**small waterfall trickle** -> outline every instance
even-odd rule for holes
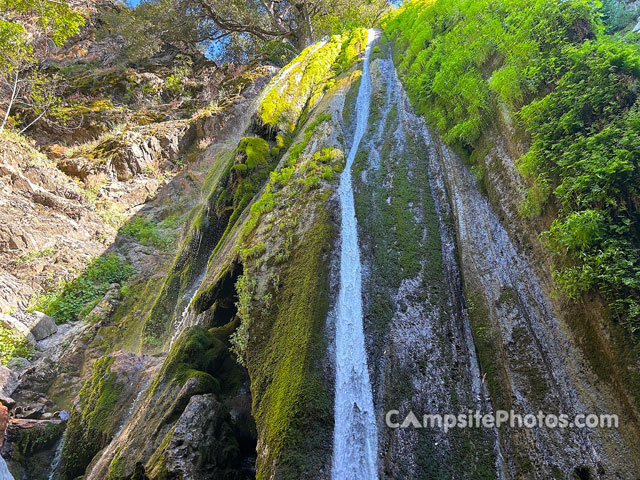
[[[339,188],[341,211],[341,240],[340,285],[336,319],[336,366],[334,447],[331,477],[335,480],[377,480],[377,432],[364,338],[361,284],[361,264],[357,233],[351,170],[360,143],[368,125],[371,91],[371,81],[369,73],[369,62],[371,47],[378,33],[369,29],[360,85],[356,105],[356,126],[352,145],[347,158],[345,169],[341,176]]]
[[[61,460],[63,444],[64,444],[64,437],[61,437],[58,441],[56,445],[54,457],[52,462],[50,471],[48,476],[48,480],[54,480],[56,477],[57,470]],[[0,476],[0,480],[3,480],[3,477]]]
[[[188,326],[190,312],[189,308],[199,289],[206,275],[207,269],[207,265],[206,263],[200,275],[196,278],[188,292],[186,293],[184,298],[188,300],[184,309],[180,317],[177,317],[174,321],[173,329],[174,331],[169,346],[169,350],[175,341],[180,335],[184,329]]]

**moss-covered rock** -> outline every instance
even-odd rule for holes
[[[94,456],[110,441],[117,428],[115,410],[118,408],[122,386],[117,384],[115,374],[110,370],[115,358],[103,357],[95,362],[93,368],[91,376],[86,381],[79,394],[79,405],[72,411],[65,434],[59,476],[63,479],[72,479],[82,475]]]

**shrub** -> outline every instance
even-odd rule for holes
[[[146,216],[140,216],[133,219],[121,229],[121,233],[125,235],[133,238],[143,245],[156,247],[162,250],[168,250],[175,242],[175,233],[164,228],[170,226],[170,224],[158,223]]]
[[[0,365],[6,365],[14,357],[20,357],[30,359],[33,355],[33,347],[27,342],[26,338],[13,330],[1,324],[0,325]]]
[[[83,273],[73,280],[63,285],[57,290],[45,295],[37,300],[34,309],[40,310],[54,318],[58,324],[76,320],[90,311],[98,300],[104,296],[108,289],[110,284],[123,282],[131,276],[135,271],[132,266],[113,253],[92,260]]]

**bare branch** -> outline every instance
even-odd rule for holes
[[[5,115],[1,126],[0,127],[0,134],[4,131],[5,126],[9,116],[10,111],[17,96],[17,90],[19,75],[19,71],[16,70],[15,79],[13,86],[12,94],[6,109]]]

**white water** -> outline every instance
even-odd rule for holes
[[[7,466],[3,458],[0,455],[0,480],[14,480],[14,478],[9,471]]]
[[[60,463],[62,452],[64,442],[62,436],[57,443],[53,460],[50,471],[48,476],[48,480],[54,480],[57,472],[57,469]],[[3,480],[3,477],[0,476],[0,480]]]
[[[182,332],[188,325],[189,316],[190,314],[189,309],[192,302],[196,296],[203,281],[206,275],[208,264],[205,264],[204,268],[192,285],[190,291],[184,296],[188,301],[180,317],[175,320],[173,327],[174,331],[168,348],[171,349],[172,345]]]
[[[362,78],[356,105],[356,127],[353,141],[339,187],[341,210],[341,241],[340,286],[336,319],[336,376],[334,446],[332,476],[333,480],[377,480],[377,433],[364,339],[361,288],[361,268],[351,175],[351,168],[361,140],[367,128],[371,93],[371,81],[369,73],[369,61],[371,46],[377,34],[374,30],[369,30],[362,73]]]

